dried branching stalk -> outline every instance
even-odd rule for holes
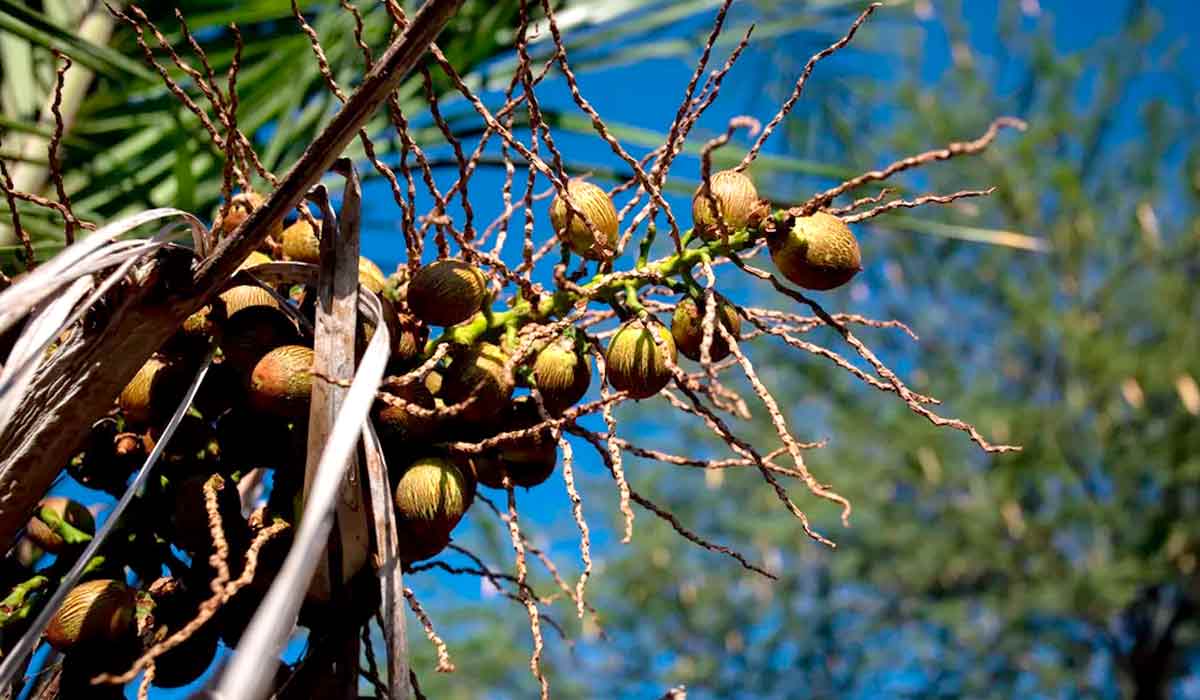
[[[837,206],[834,201],[911,169],[985,150],[1004,128],[1025,128],[1018,119],[997,118],[980,138],[928,151],[861,174],[776,212],[756,199],[753,216],[732,226],[719,212],[711,239],[676,216],[664,187],[691,132],[722,91],[723,80],[751,42],[749,29],[718,68],[707,72],[733,0],[721,2],[663,144],[635,159],[588,99],[571,62],[553,2],[521,0],[514,36],[515,70],[500,98],[487,105],[433,40],[461,0],[431,0],[411,19],[395,0],[384,1],[392,45],[378,56],[367,40],[367,17],[352,0],[340,0],[368,72],[352,95],[339,83],[317,30],[294,0],[295,30],[306,37],[325,87],[342,108],[282,180],[267,170],[237,120],[242,43],[238,27],[228,28],[235,47],[223,87],[203,47],[177,10],[184,48],[174,45],[137,5],[113,13],[130,28],[145,59],[224,157],[221,215],[230,215],[235,187],[247,191],[255,175],[272,191],[233,233],[195,232],[196,267],[173,276],[162,261],[134,263],[160,247],[104,247],[110,240],[68,248],[77,281],[114,268],[131,282],[108,321],[88,334],[81,330],[42,366],[12,419],[0,425],[0,438],[21,436],[0,466],[0,540],[7,545],[77,444],[55,444],[50,435],[83,435],[151,352],[227,283],[314,285],[317,265],[280,261],[238,273],[242,260],[264,246],[278,257],[280,243],[267,240],[272,225],[294,209],[320,232],[320,258],[327,275],[333,264],[332,234],[357,241],[357,196],[346,195],[340,225],[318,187],[319,223],[300,202],[356,137],[375,172],[387,182],[396,206],[406,256],[383,297],[357,297],[347,248],[337,260],[337,315],[323,301],[314,323],[289,306],[304,333],[318,328],[313,371],[319,395],[355,397],[353,414],[330,399],[306,448],[311,479],[332,488],[340,477],[334,455],[349,454],[358,435],[346,433],[347,416],[366,415],[369,400],[421,420],[450,423],[487,407],[484,392],[425,404],[406,392],[455,377],[485,342],[505,352],[499,382],[529,385],[533,421],[500,423],[486,431],[449,431],[433,440],[432,452],[456,460],[487,460],[542,440],[554,450],[579,536],[579,572],[574,584],[520,526],[512,465],[500,459],[504,507],[475,494],[506,525],[515,561],[513,573],[501,571],[456,542],[448,546],[472,564],[403,561],[405,572],[478,576],[525,609],[533,642],[529,666],[544,699],[551,693],[543,667],[543,622],[569,639],[550,612],[562,600],[600,629],[598,612],[584,595],[594,570],[575,447],[588,444],[613,480],[624,543],[634,537],[634,503],[700,548],[730,557],[748,571],[773,579],[777,574],[693,530],[637,488],[642,460],[706,471],[753,469],[810,539],[833,548],[785,486],[797,481],[808,495],[835,504],[848,525],[852,504],[812,472],[803,454],[827,443],[795,436],[784,405],[764,380],[751,348],[760,338],[811,354],[937,425],[961,431],[987,453],[1020,449],[991,443],[967,422],[933,412],[940,400],[913,391],[850,328],[898,329],[917,340],[905,322],[832,312],[750,260],[815,215],[838,217],[843,225],[864,222],[892,211],[989,195],[994,187],[886,201],[890,187]],[[630,362],[611,354],[625,324],[651,328],[659,314],[673,313],[683,297],[700,306],[697,369],[688,371],[675,358],[675,342],[652,331],[640,350],[661,360],[662,384],[642,397],[706,428],[726,449],[721,454],[686,455],[635,442],[618,411],[641,387],[616,388]],[[403,614],[395,609],[400,590],[438,652],[438,672],[454,671],[448,650],[412,589],[402,585],[397,551],[407,543],[404,519],[373,512],[371,540],[384,582],[385,614],[374,611],[388,645],[388,682],[381,679],[366,623],[354,627],[367,649],[366,668],[352,668],[383,695],[406,696],[417,680],[404,660]],[[381,343],[391,344],[389,323],[412,322],[419,312],[407,295],[424,264],[450,259],[478,270],[487,289],[477,313],[435,335],[381,382],[362,368],[382,372]],[[538,87],[561,74],[573,102],[630,177],[601,190],[616,216],[612,222],[569,182],[567,162],[540,103]],[[188,639],[254,577],[259,551],[282,524],[263,527],[249,546],[236,579],[213,489],[204,491],[214,546],[212,592],[192,621],[148,650],[124,673],[103,675],[99,682],[127,683],[144,670],[142,695],[156,670],[155,659]],[[723,212],[712,155],[717,148],[735,149],[739,129],[753,139],[733,171],[746,172],[797,103],[818,63],[848,46],[881,3],[868,5],[838,40],[806,61],[789,96],[764,126],[753,117],[737,117],[700,149],[698,201]],[[17,201],[53,210],[63,218],[65,240],[93,225],[74,216],[58,156],[63,127],[56,97],[48,161],[58,201],[16,190],[0,161],[0,184],[29,269],[35,266],[36,250],[21,225]],[[539,353],[564,337],[589,369],[594,358],[600,389],[565,406],[552,405],[534,370]],[[301,555],[318,552],[333,523],[334,493],[314,486],[306,500],[320,524],[306,523],[277,580],[309,581],[312,570]],[[300,600],[275,586],[255,619],[249,649],[270,651],[294,621]],[[419,144],[395,90],[411,67],[443,145]],[[392,459],[368,425],[366,454],[373,509],[390,501],[389,467],[401,476],[411,459]],[[779,310],[735,303],[721,295],[722,275],[744,274],[776,289],[791,305]],[[565,212],[567,230],[580,223],[597,254],[579,262],[557,232],[537,221],[534,205],[553,196]],[[490,222],[477,221],[471,178],[485,162],[503,166],[502,212]],[[465,101],[479,124],[474,147],[448,121],[438,89],[442,76]],[[355,371],[351,356],[355,328],[338,328],[337,318],[356,318],[356,308],[366,308],[380,339]],[[0,312],[2,333],[60,288],[39,278],[0,297],[21,300],[21,314]],[[752,417],[751,403],[764,409],[778,444],[753,446],[739,423]],[[534,21],[549,29],[549,54],[539,66],[529,51]],[[530,582],[529,554],[537,558],[553,580],[552,594],[538,594]],[[820,327],[831,327],[854,355],[802,337]],[[255,660],[238,657],[223,683],[252,674]],[[661,218],[671,236],[667,255],[652,260]],[[520,226],[520,257],[505,260],[506,242],[513,226]],[[365,125],[378,107],[386,111],[386,128],[374,134]],[[718,308],[724,304],[748,327],[731,331]],[[396,156],[382,156],[375,143],[394,138],[401,146]],[[54,95],[60,91],[71,62],[62,55]],[[258,697],[270,684],[260,678],[242,697]],[[111,273],[93,296],[110,298]],[[422,216],[417,207],[425,194],[434,202]],[[452,168],[452,182],[440,182],[440,167]],[[433,61],[417,65],[427,47]],[[681,687],[663,697],[685,697]]]

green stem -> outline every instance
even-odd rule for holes
[[[37,517],[67,544],[72,545],[84,544],[92,540],[91,534],[81,531],[66,521],[54,510],[47,506],[40,509]]]
[[[732,233],[727,242],[716,240],[646,263],[637,269],[651,274],[631,279],[615,277],[611,274],[599,274],[579,288],[584,294],[571,290],[560,290],[539,300],[536,306],[525,299],[519,299],[509,308],[487,314],[479,314],[469,321],[445,330],[440,337],[428,341],[424,356],[429,357],[439,344],[450,343],[469,346],[482,337],[511,326],[519,327],[528,323],[538,322],[567,313],[581,298],[604,299],[624,290],[628,298],[629,288],[636,290],[665,279],[672,289],[682,291],[679,282],[671,278],[682,278],[684,286],[691,269],[706,259],[721,258],[752,247],[760,236],[757,230],[742,229]],[[690,240],[693,233],[690,229],[684,236]]]
[[[12,623],[26,619],[32,611],[38,597],[37,594],[47,587],[49,583],[49,578],[43,575],[36,575],[13,587],[12,591],[0,602],[0,630]]]

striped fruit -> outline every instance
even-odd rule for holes
[[[283,230],[282,234],[283,254],[286,260],[315,264],[319,263],[320,256],[318,235],[310,223],[302,217]]]
[[[532,369],[533,381],[540,393],[547,410],[552,414],[559,414],[579,401],[587,392],[591,379],[590,363],[588,357],[578,352],[572,339],[563,336],[556,339],[540,351],[535,358]]]
[[[379,267],[372,261],[364,256],[360,256],[358,268],[359,274],[359,282],[361,286],[376,294],[381,294],[384,290],[387,284],[387,278]]]
[[[505,474],[509,477],[514,486],[532,488],[546,481],[551,475],[556,467],[558,455],[557,444],[551,437],[550,430],[543,430],[515,441],[504,443],[493,452],[475,460],[477,478],[479,482],[492,488],[502,488]],[[502,426],[502,432],[524,430],[539,424],[543,420],[532,396],[524,396],[514,400],[509,417]]]
[[[676,361],[676,347],[670,332],[656,320],[642,321],[634,318],[622,325],[610,341],[606,353],[607,375],[609,382],[614,389],[628,392],[632,398],[643,399],[657,394],[672,378],[666,357],[670,358],[671,364]]]
[[[447,405],[458,404],[471,400],[458,415],[462,422],[476,424],[494,421],[502,409],[507,405],[514,387],[514,380],[504,372],[508,354],[498,346],[488,343],[480,343],[454,359],[447,372],[442,387],[441,394]]]
[[[79,645],[94,642],[109,642],[117,640],[128,631],[134,618],[135,608],[135,595],[133,590],[116,580],[103,579],[85,582],[75,587],[66,595],[61,606],[49,623],[45,633],[46,640],[59,651],[66,651]]]
[[[791,282],[806,289],[823,291],[842,286],[862,270],[860,249],[854,236],[847,225],[839,218],[825,212],[818,212],[809,217],[796,217],[790,229],[774,233],[767,238],[772,260],[781,273]]]
[[[402,558],[409,563],[434,556],[448,543],[450,534],[473,502],[475,487],[473,474],[449,459],[438,457],[426,457],[416,460],[407,467],[398,481],[394,496],[399,524],[402,528],[401,539]]]
[[[223,239],[228,236],[250,216],[253,211],[262,206],[265,200],[261,195],[256,192],[247,190],[232,197],[227,212],[222,213],[223,206],[219,206],[215,215],[212,229],[219,239]],[[282,220],[273,222],[269,235],[273,239],[278,239],[282,231]]]
[[[480,310],[488,294],[487,278],[481,270],[460,260],[442,259],[420,268],[409,283],[407,291],[407,302],[414,315],[427,324],[441,326],[452,326],[468,319]]]
[[[690,296],[678,304],[672,319],[671,330],[672,336],[679,351],[691,360],[700,361],[703,336],[703,326],[704,310]],[[741,320],[735,308],[723,299],[718,299],[716,317],[735,339],[739,337],[741,328]],[[710,350],[711,361],[719,361],[728,357],[731,352],[730,346],[714,325]]]
[[[163,420],[170,416],[187,387],[188,379],[186,368],[179,363],[160,356],[153,356],[143,365],[122,391],[118,398],[118,403],[128,424],[142,425]]]
[[[550,207],[550,215],[552,226],[560,240],[574,252],[585,258],[599,260],[610,258],[614,254],[618,240],[618,221],[616,209],[611,198],[602,188],[581,179],[571,179],[566,187],[574,206],[587,220],[571,212],[561,196],[556,196]],[[599,236],[599,240],[588,225],[589,220]]]
[[[312,371],[314,352],[311,348],[299,345],[285,345],[269,351],[257,362],[252,372],[249,387],[249,402],[252,409],[285,418],[300,419],[308,415],[312,386]]]
[[[692,201],[692,213],[694,226],[699,234],[706,240],[713,240],[721,237],[721,231],[718,222],[718,212],[728,234],[732,234],[741,229],[745,228],[760,205],[757,191],[752,180],[744,174],[735,170],[725,170],[712,175],[709,182],[711,198],[703,193],[703,183],[697,188]]]

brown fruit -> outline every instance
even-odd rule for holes
[[[452,259],[442,259],[420,268],[414,275],[408,286],[407,301],[410,309],[417,318],[428,324],[442,326],[452,326],[468,319],[476,313],[484,303],[488,293],[487,278],[480,269],[461,261]]]
[[[475,424],[494,421],[500,412],[507,404],[514,388],[514,380],[504,372],[508,354],[499,347],[489,343],[479,343],[455,358],[446,373],[441,390],[442,397],[447,405],[463,403],[469,399],[473,399],[458,415],[462,422]]]
[[[399,524],[402,528],[401,539],[402,558],[409,563],[434,556],[448,543],[450,534],[473,502],[475,486],[471,472],[448,459],[437,457],[426,457],[415,461],[406,468],[397,484],[394,496]]]
[[[128,424],[139,425],[166,420],[172,414],[187,388],[190,378],[186,367],[179,363],[160,356],[154,356],[143,365],[118,396],[118,403]]]
[[[768,239],[770,254],[775,265],[788,280],[804,288],[815,290],[829,290],[845,284],[862,269],[860,248],[849,227],[836,216],[823,212],[818,212],[809,217],[796,217],[790,228],[773,234]]]
[[[200,599],[177,578],[163,577],[151,583],[145,593],[139,595],[137,614],[139,634],[144,649],[161,642],[180,630],[197,615]],[[153,682],[156,687],[175,688],[188,684],[200,676],[211,664],[217,649],[217,624],[211,620],[195,631],[183,642],[155,658],[155,676]]]
[[[38,509],[27,525],[26,537],[45,551],[56,554],[63,551],[68,544],[41,519],[40,514],[43,509],[49,508],[68,524],[87,534],[95,534],[95,523],[92,514],[85,506],[73,500],[61,497],[49,497],[40,501]]]
[[[129,630],[135,611],[135,596],[133,591],[117,580],[102,579],[85,582],[72,589],[64,599],[62,605],[51,620],[45,632],[46,639],[56,650],[65,651],[82,644],[117,640]]]
[[[227,212],[223,215],[221,211],[223,207],[219,206],[214,216],[213,231],[220,240],[228,236],[249,217],[251,213],[264,203],[264,198],[256,192],[248,190],[233,196]],[[282,231],[282,220],[273,222],[269,235],[278,241]]]
[[[241,310],[230,318],[226,325],[221,346],[226,362],[245,377],[263,355],[280,346],[293,344],[299,340],[299,334],[291,318],[276,307],[254,306]]]
[[[409,407],[378,400],[376,404],[376,423],[379,428],[380,436],[385,442],[403,444],[412,441],[426,441],[433,435],[443,420],[435,416],[419,415]],[[419,408],[432,410],[436,406],[434,396],[422,382],[413,382],[399,387],[387,387],[380,390]]]
[[[474,461],[478,482],[493,488],[503,488],[503,476],[508,475],[514,486],[531,488],[547,481],[557,465],[557,443],[551,439],[551,431],[546,429],[516,441],[504,444],[494,451]],[[501,428],[502,432],[528,429],[544,421],[532,396],[523,396],[514,400],[509,417]]]
[[[711,199],[703,194],[703,183],[697,188],[692,201],[692,213],[694,226],[699,234],[706,240],[713,240],[721,237],[721,231],[718,222],[717,212],[720,212],[720,220],[724,223],[727,233],[731,235],[737,231],[746,227],[760,206],[760,201],[753,181],[744,173],[733,170],[725,170],[712,175],[709,182]]]
[[[308,415],[312,386],[312,369],[315,352],[310,348],[299,345],[285,345],[269,351],[257,362],[251,374],[249,389],[249,402],[252,409],[285,418],[300,419]]]
[[[561,196],[556,196],[550,207],[550,215],[552,226],[560,240],[574,252],[588,259],[600,260],[612,257],[618,241],[618,223],[617,212],[611,198],[601,187],[580,179],[572,179],[568,182],[567,189],[575,207],[586,219],[572,213]],[[599,235],[599,242],[586,222],[590,222]]]
[[[590,361],[587,356],[578,352],[573,339],[564,336],[556,339],[541,350],[535,358],[532,369],[533,381],[540,393],[547,410],[552,414],[559,414],[579,401],[587,392],[591,379]]]
[[[319,239],[316,231],[302,216],[282,231],[283,256],[288,260],[314,264],[318,264],[320,259],[319,246]]]
[[[672,376],[665,357],[669,357],[672,363],[676,361],[676,347],[670,332],[656,320],[642,321],[635,318],[622,325],[610,341],[606,353],[607,373],[608,381],[614,389],[628,392],[632,398],[641,399],[655,395],[669,382]]]
[[[671,333],[678,350],[691,360],[700,361],[703,336],[703,326],[704,310],[691,297],[683,299],[677,306],[672,318]],[[716,317],[735,339],[739,337],[741,328],[741,320],[735,308],[727,302],[718,298]],[[710,350],[711,361],[719,361],[725,359],[731,352],[730,347],[718,329],[714,326]]]

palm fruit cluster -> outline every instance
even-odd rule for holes
[[[144,650],[178,632],[196,617],[215,577],[210,506],[219,517],[231,577],[239,576],[250,542],[260,533],[269,539],[259,552],[254,578],[184,642],[156,660],[155,685],[172,688],[190,683],[209,667],[220,641],[234,645],[287,554],[303,491],[314,358],[311,331],[315,307],[312,288],[242,284],[227,288],[189,318],[121,391],[110,415],[95,423],[82,451],[67,467],[72,477],[86,487],[118,495],[157,443],[207,352],[215,358],[191,406],[164,451],[155,477],[57,612],[44,637],[66,655],[64,682],[95,698],[104,694],[87,681],[101,671],[122,672]],[[591,354],[602,346],[586,329],[553,327],[542,300],[519,297],[493,309],[496,285],[475,260],[445,257],[385,274],[365,256],[359,266],[360,288],[379,297],[391,342],[389,368],[371,415],[390,471],[403,562],[408,565],[441,553],[471,506],[478,488],[536,487],[554,474],[560,445],[546,420],[569,413],[593,389]],[[695,237],[710,247],[765,238],[773,261],[784,279],[808,289],[825,290],[844,284],[860,270],[859,248],[847,225],[828,213],[771,212],[745,173],[725,170],[696,191],[692,204]],[[634,400],[655,396],[672,380],[679,354],[694,361],[728,358],[742,329],[738,309],[720,294],[706,294],[692,282],[683,292],[668,326],[633,301],[613,304],[621,320],[602,349],[607,383]],[[85,506],[65,497],[45,498],[0,579],[9,595],[0,606],[0,635],[19,634],[35,605],[95,532],[95,518]],[[550,206],[549,222],[566,251],[604,265],[618,254],[618,215],[608,192],[584,180],[572,180]],[[275,225],[267,242],[241,265],[245,270],[277,260],[315,264],[320,262],[320,224],[304,216],[287,226]],[[230,235],[264,200],[255,193],[241,193],[219,212],[213,228],[216,238]],[[265,506],[242,498],[268,473],[270,486]],[[377,328],[360,320],[356,341],[360,350]],[[716,304],[709,340],[705,340],[706,299]],[[497,436],[483,449],[462,448]]]

